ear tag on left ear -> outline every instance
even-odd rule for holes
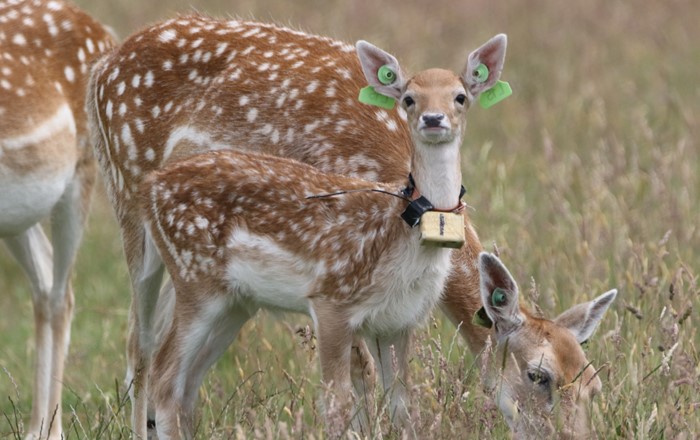
[[[487,109],[491,107],[501,101],[512,95],[512,90],[508,82],[503,81],[499,80],[493,87],[481,93],[479,97],[479,102],[482,108]]]
[[[375,91],[372,86],[366,86],[360,90],[358,100],[362,103],[379,107],[384,108],[389,110],[393,109],[395,105],[395,101],[393,98],[385,96]]]
[[[495,307],[499,307],[506,303],[506,295],[503,289],[499,288],[495,288],[492,293],[491,297],[492,305]]]
[[[484,307],[482,307],[473,315],[472,322],[473,324],[487,328],[491,328],[493,324],[491,320],[488,316],[486,312]]]

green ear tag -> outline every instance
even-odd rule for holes
[[[512,95],[512,90],[508,82],[503,81],[499,80],[493,87],[481,93],[479,98],[479,102],[482,108],[487,109],[501,101]]]
[[[477,83],[482,83],[486,81],[488,79],[489,73],[488,67],[482,63],[477,66],[477,67],[473,72],[474,79],[475,79]]]
[[[366,86],[360,90],[358,100],[362,103],[376,106],[390,110],[394,108],[395,104],[395,100],[393,98],[385,96],[376,92],[372,86]]]
[[[486,312],[484,307],[482,307],[473,315],[472,324],[480,326],[487,328],[491,328],[493,324],[491,320],[488,316]]]
[[[396,73],[387,65],[383,65],[385,66],[380,67],[377,73],[378,80],[385,85],[389,85],[395,82],[397,78]]]
[[[499,307],[506,303],[506,295],[503,289],[499,288],[495,288],[491,295],[492,305],[495,307]]]

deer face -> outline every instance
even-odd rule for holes
[[[402,108],[406,111],[407,117],[413,138],[427,144],[446,143],[453,142],[455,138],[463,136],[466,123],[465,113],[470,104],[464,85],[456,75],[450,71],[439,69],[430,69],[418,74],[408,82],[405,91],[400,99]]]
[[[465,113],[471,103],[484,91],[492,87],[500,77],[505,57],[507,42],[506,35],[499,34],[469,54],[461,75],[442,69],[430,69],[419,73],[410,79],[405,81],[401,67],[394,56],[364,41],[360,41],[356,44],[359,59],[368,82],[378,93],[399,101],[407,116],[414,142],[429,144],[451,143],[458,139],[460,145],[466,124]],[[380,80],[380,69],[390,68],[392,81]],[[480,73],[479,68],[482,64],[487,74]]]
[[[479,259],[481,282],[481,295],[485,310],[493,324],[497,344],[485,383],[506,419],[516,438],[538,438],[554,436],[561,438],[589,438],[589,409],[592,397],[601,391],[603,385],[580,345],[590,337],[605,312],[616,296],[616,291],[612,290],[589,302],[575,306],[552,321],[533,316],[519,306],[517,285],[499,259],[493,255],[482,253]]]
[[[573,334],[567,329],[552,321],[528,317],[520,328],[514,331],[503,341],[499,341],[491,371],[491,375],[488,379],[494,391],[494,397],[516,438],[549,437],[555,435],[559,438],[587,438],[589,434],[588,413],[592,397],[601,391],[602,384]]]

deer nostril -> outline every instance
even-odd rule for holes
[[[440,113],[441,114],[424,114],[422,117],[423,121],[427,127],[438,127],[441,125],[441,121],[444,119],[445,115]]]

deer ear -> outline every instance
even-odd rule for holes
[[[593,300],[585,303],[576,305],[564,312],[555,319],[554,322],[569,329],[574,335],[579,343],[587,341],[595,330],[603,316],[617,295],[617,290],[614,289],[607,292]]]
[[[400,98],[404,90],[405,84],[399,63],[394,56],[365,41],[361,40],[356,43],[356,48],[359,60],[368,84],[373,87],[375,91],[385,96],[396,99]],[[393,72],[393,77],[386,72]]]
[[[461,75],[463,81],[467,88],[475,99],[480,93],[493,87],[500,78],[504,63],[506,53],[507,41],[507,36],[504,34],[498,34],[470,54],[465,67]],[[479,67],[483,64],[486,68]]]
[[[518,287],[508,270],[498,257],[490,253],[482,252],[479,256],[479,268],[481,297],[485,312],[494,324],[497,334],[509,333],[521,325],[525,319],[520,311]]]

